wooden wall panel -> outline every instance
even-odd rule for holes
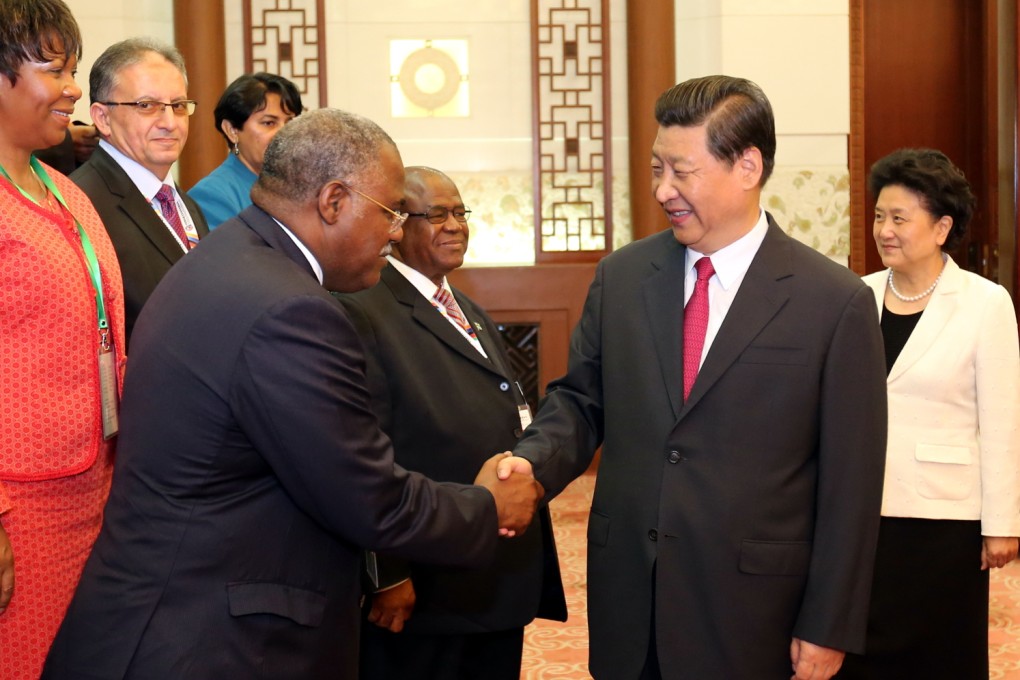
[[[941,149],[966,173],[980,204],[967,240],[952,254],[961,266],[994,278],[996,271],[994,248],[997,243],[997,195],[994,159],[996,155],[995,55],[996,43],[994,0],[865,0],[851,3],[851,25],[861,20],[860,44],[850,48],[863,54],[862,69],[852,72],[852,95],[863,98],[863,125],[851,126],[851,149],[863,138],[863,163],[851,169],[851,182],[859,187],[866,186],[867,171],[876,160],[898,148],[923,146]],[[855,211],[851,237],[865,242],[865,273],[882,269],[871,234],[874,197],[866,195],[864,208]]]
[[[225,53],[222,47],[225,43],[225,25],[223,0],[173,0],[175,44],[183,55],[188,73],[188,96],[198,102],[196,113],[190,118],[188,139],[178,163],[178,184],[186,191],[221,163],[227,152],[226,144],[215,126],[214,109],[226,85]]]
[[[544,395],[545,387],[549,381],[563,375],[566,370],[570,334],[580,318],[589,285],[594,275],[595,263],[546,265],[538,267],[492,267],[462,268],[454,271],[448,277],[452,285],[462,290],[485,309],[495,321],[511,323],[535,323],[539,325],[539,377],[540,393]]]
[[[627,74],[629,171],[632,234],[635,240],[657,233],[668,226],[661,207],[652,196],[650,167],[651,149],[659,127],[654,114],[655,102],[661,93],[676,84],[674,0],[641,0],[626,3],[627,15]]]

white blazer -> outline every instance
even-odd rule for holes
[[[980,519],[985,536],[1020,536],[1020,348],[1016,315],[1010,298],[1005,288],[960,268],[949,258],[940,282],[888,376],[889,429],[882,516],[942,519]],[[887,270],[863,277],[875,293],[879,316],[883,313],[888,274]]]

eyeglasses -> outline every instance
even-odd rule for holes
[[[141,100],[136,102],[117,102],[107,101],[98,103],[109,106],[124,106],[133,107],[140,115],[147,116],[152,116],[161,115],[168,106],[175,116],[191,116],[195,111],[198,102],[191,100],[183,100],[172,102],[163,102],[152,100]]]
[[[337,179],[336,181],[350,190],[368,200],[384,210],[390,214],[390,233],[398,231],[408,217],[408,213],[403,213],[395,211],[379,202],[375,199],[349,185],[341,180]]]
[[[427,208],[426,212],[418,213],[408,213],[408,217],[423,217],[432,224],[437,225],[444,224],[447,220],[451,213],[456,221],[463,224],[467,223],[471,214],[471,210],[465,207],[461,208],[455,208],[451,210],[440,206],[434,206]]]

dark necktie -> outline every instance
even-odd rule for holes
[[[186,250],[190,250],[192,244],[190,242],[177,209],[173,190],[168,184],[163,184],[156,195],[156,199],[159,201],[162,214],[174,232],[179,238],[184,245]]]
[[[693,292],[685,308],[683,336],[683,377],[684,401],[688,398],[698,373],[707,329],[709,313],[708,287],[710,278],[715,272],[709,257],[703,257],[695,263],[697,278]]]

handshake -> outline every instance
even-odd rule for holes
[[[511,537],[524,533],[531,522],[539,501],[544,495],[544,488],[534,477],[530,462],[524,458],[514,457],[509,451],[495,455],[485,462],[477,476],[474,483],[488,489],[495,499],[499,524],[499,532],[501,536]]]

